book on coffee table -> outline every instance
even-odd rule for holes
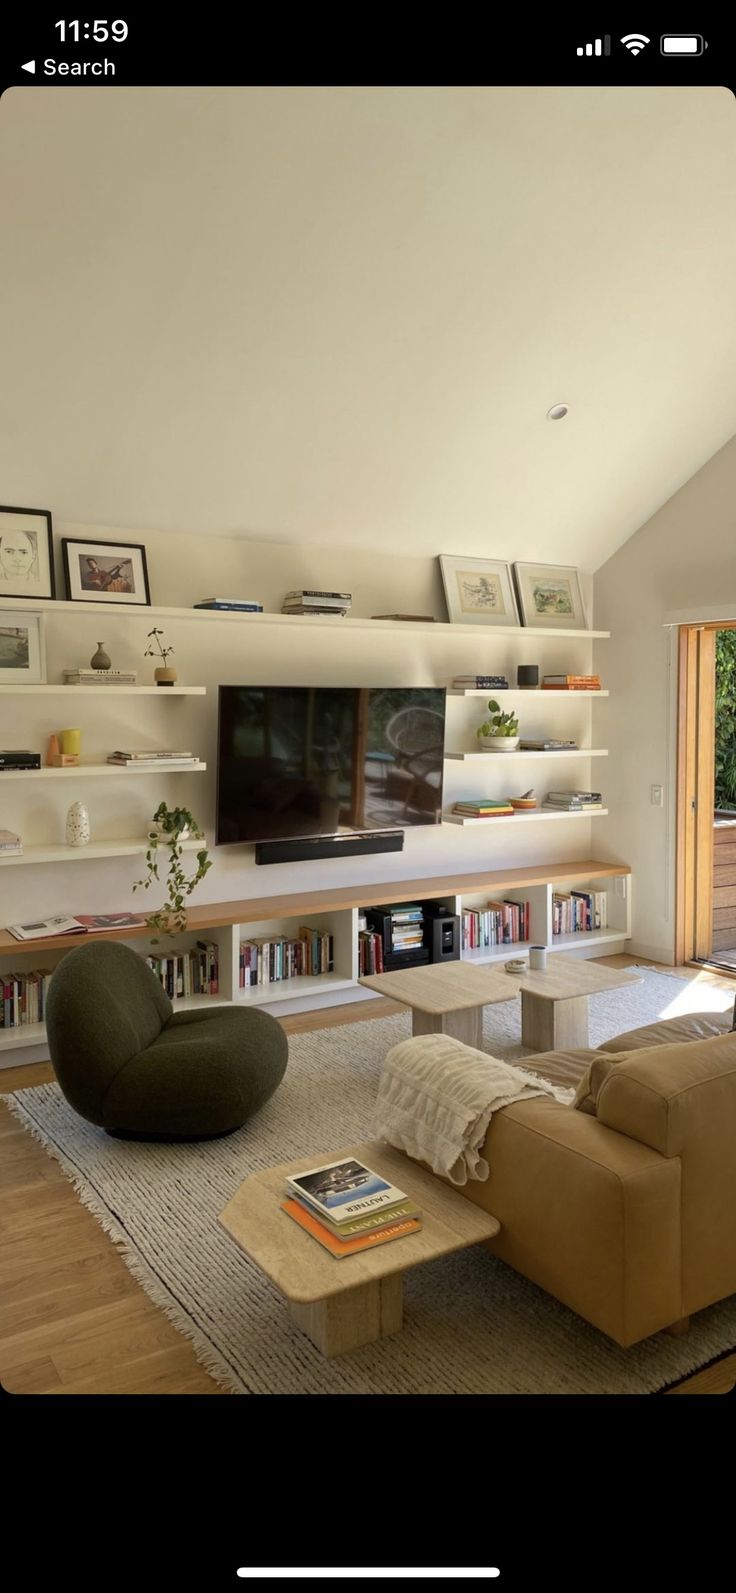
[[[335,1257],[339,1258],[370,1249],[420,1230],[422,1225],[417,1218],[401,1218],[385,1227],[343,1239],[328,1229],[322,1221],[299,1201],[291,1199],[282,1203],[282,1209],[297,1223]]]
[[[349,1158],[326,1164],[289,1176],[286,1180],[287,1194],[305,1204],[319,1218],[326,1218],[339,1227],[348,1222],[379,1210],[389,1211],[407,1200],[406,1193],[386,1180],[356,1159]]]

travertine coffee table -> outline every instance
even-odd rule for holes
[[[588,1047],[588,996],[641,981],[641,976],[628,970],[610,968],[594,962],[558,954],[548,955],[546,970],[530,971],[515,976],[521,995],[522,1045],[537,1051]]]
[[[220,1223],[285,1296],[293,1319],[327,1357],[338,1355],[399,1331],[402,1326],[403,1273],[412,1267],[496,1236],[500,1226],[498,1220],[401,1152],[381,1142],[369,1142],[300,1159],[249,1176],[219,1216]],[[421,1208],[421,1229],[417,1232],[337,1260],[281,1209],[287,1175],[344,1158],[355,1158],[398,1186]]]
[[[476,1048],[482,1047],[484,1005],[517,999],[520,976],[487,966],[470,964],[459,959],[448,962],[360,977],[358,982],[386,997],[411,1007],[413,1035],[442,1032]],[[509,958],[515,949],[509,946]]]

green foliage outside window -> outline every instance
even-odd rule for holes
[[[715,808],[736,810],[736,630],[721,630],[716,633],[716,704],[715,771]]]

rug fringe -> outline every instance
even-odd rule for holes
[[[22,1125],[60,1165],[65,1175],[72,1184],[82,1204],[98,1222],[112,1242],[131,1273],[149,1298],[165,1315],[172,1324],[192,1345],[196,1358],[217,1383],[230,1393],[241,1394],[248,1392],[219,1354],[161,1282],[158,1276],[131,1243],[125,1231],[111,1215],[103,1200],[90,1190],[89,1182],[68,1159],[58,1145],[45,1137],[24,1105],[8,1094],[4,1101]]]

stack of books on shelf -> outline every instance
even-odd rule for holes
[[[357,1160],[347,1158],[340,1161],[319,1166],[287,1178],[282,1209],[337,1259],[419,1231],[421,1227],[421,1210],[405,1193]]]
[[[601,689],[601,680],[599,674],[558,674],[556,675],[544,675],[542,682],[542,689],[567,690],[573,691],[578,690],[592,691]]]
[[[137,671],[133,669],[106,669],[102,670],[81,666],[77,668],[63,670],[63,684],[71,685],[135,685],[137,681]]]
[[[31,972],[0,974],[0,1030],[7,1030],[43,1022],[47,992],[52,973],[50,969],[39,969]]]
[[[604,929],[608,927],[607,910],[608,892],[591,888],[586,889],[553,893],[552,914],[553,936]]]
[[[239,985],[242,990],[304,976],[316,976],[334,972],[334,936],[323,929],[300,926],[297,939],[281,936],[257,937],[241,942],[239,952]]]
[[[176,955],[148,956],[145,960],[160,982],[164,990],[171,1000],[179,998],[200,995],[213,996],[219,994],[219,953],[216,943],[199,941],[196,946],[187,952]]]
[[[344,592],[300,589],[287,592],[282,607],[282,614],[346,615],[352,603],[352,594]]]
[[[117,750],[107,757],[107,763],[124,767],[140,767],[177,768],[198,767],[199,758],[190,751],[174,751],[166,749],[143,749],[141,750]]]
[[[430,951],[424,940],[424,909],[420,902],[392,904],[366,909],[365,916],[367,931],[379,936],[381,941],[380,951],[374,949],[373,955],[383,966],[366,967],[366,972],[380,972],[421,965],[430,962]]]
[[[577,812],[596,811],[602,809],[603,805],[601,792],[594,792],[575,790],[548,791],[542,806],[544,809],[565,812]]]
[[[214,597],[209,599],[199,601],[192,606],[196,609],[219,611],[246,612],[263,612],[263,605],[259,602],[254,600],[220,597]]]
[[[523,751],[560,751],[577,750],[577,743],[573,740],[566,740],[549,737],[536,739],[520,739],[519,748]]]
[[[530,918],[530,902],[490,901],[484,909],[462,909],[462,951],[470,951],[502,945],[528,941],[531,935]]]
[[[14,832],[7,829],[0,829],[0,859],[10,856],[17,856],[23,854],[23,846],[21,837]]]
[[[513,816],[514,809],[510,802],[504,800],[478,799],[470,799],[454,802],[452,812],[466,818],[491,819],[495,817],[502,817]]]
[[[454,677],[452,683],[453,690],[504,690],[509,688],[508,678],[504,675],[480,674],[474,675],[467,674]]]

